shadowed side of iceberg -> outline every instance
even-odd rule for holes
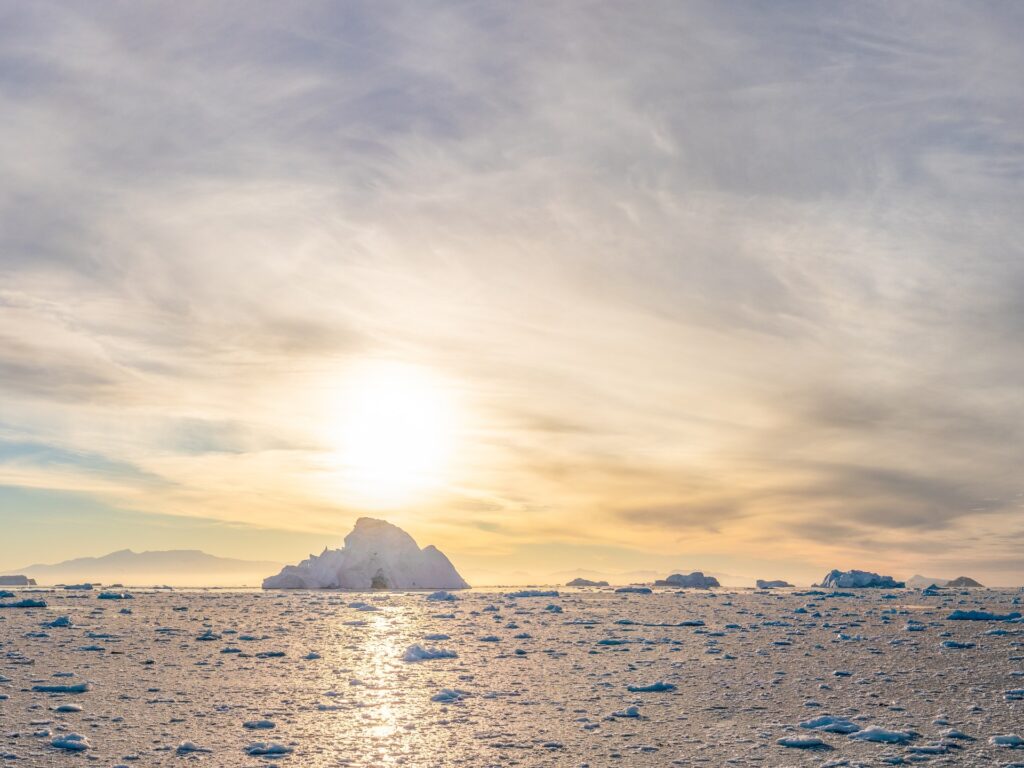
[[[343,548],[335,550],[326,549],[319,556],[313,555],[298,565],[287,566],[277,575],[264,580],[263,589],[465,589],[469,586],[442,552],[432,545],[421,549],[409,534],[386,521],[360,517],[352,531],[346,536]]]

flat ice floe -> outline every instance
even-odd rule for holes
[[[123,602],[97,600],[94,592],[50,590],[32,596],[48,605],[0,612],[0,766],[123,765],[247,768],[266,765],[545,766],[672,766],[879,766],[899,764],[1006,766],[1024,762],[1024,636],[1010,614],[1020,610],[1020,594],[1008,591],[814,590],[658,590],[645,595],[591,587],[581,590],[468,590],[451,600],[427,600],[427,592],[264,592],[131,590],[133,612],[121,613]],[[986,618],[948,620],[956,610]]]

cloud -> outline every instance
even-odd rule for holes
[[[127,477],[104,491],[142,513],[199,514],[326,529],[357,514],[330,476],[326,418],[349,364],[367,356],[393,357],[436,369],[456,384],[466,416],[456,478],[435,498],[401,514],[441,530],[457,509],[468,547],[572,536],[682,552],[757,551],[778,529],[825,558],[839,545],[868,560],[908,530],[919,538],[906,549],[930,558],[965,529],[1015,536],[1021,439],[1024,256],[1018,210],[1024,171],[1021,11],[953,2],[941,6],[677,3],[592,6],[423,3],[402,7],[374,3],[230,6],[110,3],[87,14],[63,2],[39,2],[0,11],[0,178],[0,417],[5,437],[137,468],[178,489],[161,497]],[[81,468],[51,466],[31,481],[77,486]]]

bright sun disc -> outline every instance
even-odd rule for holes
[[[379,506],[409,502],[428,489],[439,484],[453,447],[455,430],[453,405],[449,387],[427,371],[412,365],[379,362],[363,366],[351,372],[343,386],[335,435],[331,438],[336,444],[345,487],[359,502]]]

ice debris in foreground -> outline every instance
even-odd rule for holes
[[[453,651],[432,647],[425,647],[418,644],[412,644],[405,652],[402,659],[407,662],[416,662],[420,661],[447,658],[456,658],[458,654]]]

